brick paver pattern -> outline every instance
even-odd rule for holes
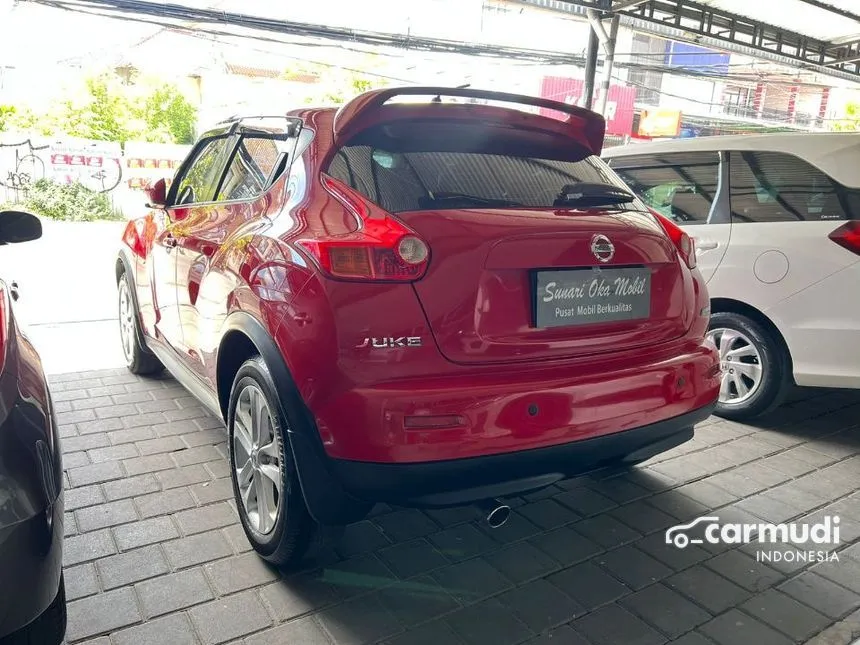
[[[120,370],[59,375],[50,379],[64,449],[66,504],[64,565],[69,604],[67,642],[97,645],[190,644],[461,644],[656,645],[661,643],[729,645],[848,644],[860,631],[860,396],[850,391],[800,390],[788,405],[754,427],[712,418],[699,426],[694,440],[631,471],[594,473],[512,501],[513,516],[501,529],[490,530],[472,507],[434,511],[377,507],[368,519],[349,527],[335,545],[299,571],[278,572],[251,552],[236,515],[226,458],[225,428],[169,377],[141,379]],[[682,550],[665,544],[665,528],[710,513],[727,522],[819,521],[827,514],[840,516],[839,562],[756,561],[757,545],[691,545]]]

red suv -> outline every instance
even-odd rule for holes
[[[528,492],[603,465],[636,463],[685,442],[714,408],[720,381],[716,349],[705,340],[710,305],[690,238],[672,223],[649,211],[600,159],[605,121],[592,111],[548,100],[479,90],[418,87],[366,92],[339,109],[300,109],[279,117],[235,118],[203,135],[166,189],[162,180],[149,189],[151,214],[128,225],[116,266],[122,338],[130,371],[141,374],[165,367],[227,424],[235,495],[245,533],[261,557],[281,565],[299,559],[323,526],[340,526],[361,519],[376,501],[429,508],[477,503],[489,508],[494,526],[504,521],[507,508],[495,498]]]

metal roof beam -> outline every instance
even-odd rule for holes
[[[860,33],[856,33],[851,35],[833,39],[830,41],[830,45],[832,48],[860,43]]]
[[[626,9],[617,10],[623,26],[642,32],[771,61],[788,66],[801,68],[860,83],[860,62],[851,58],[858,52],[845,46],[834,49],[832,44],[769,24],[721,10],[690,0],[647,0]],[[568,0],[514,0],[521,3],[585,17],[586,10],[573,4]]]
[[[860,61],[860,54],[841,59],[833,63],[829,63],[828,65],[839,64],[855,63]]]
[[[642,4],[648,0],[618,0],[612,7],[612,11],[620,11],[634,7],[638,5]]]
[[[860,15],[847,10],[842,9],[820,0],[799,0],[800,2],[829,12],[835,15],[853,20],[860,23]]]

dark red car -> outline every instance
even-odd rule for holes
[[[39,355],[16,321],[13,303],[17,298],[17,287],[0,280],[0,644],[5,645],[61,645],[66,631],[66,600],[62,563],[64,527],[64,504],[62,454],[58,428],[50,394]],[[0,246],[38,239],[42,234],[41,221],[33,215],[20,211],[0,210]]]
[[[486,505],[498,525],[507,510],[496,498],[531,491],[602,465],[640,462],[692,438],[694,425],[711,414],[720,387],[716,349],[704,339],[710,305],[690,238],[673,224],[650,212],[600,159],[605,121],[592,111],[543,99],[467,89],[397,88],[365,93],[339,109],[300,109],[281,117],[236,118],[203,135],[166,191],[162,181],[150,190],[152,213],[129,224],[116,266],[125,353],[133,373],[148,373],[164,366],[227,424],[237,506],[248,538],[261,556],[279,564],[299,559],[320,527],[356,522],[378,501],[413,506]]]

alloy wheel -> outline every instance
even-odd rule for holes
[[[120,334],[123,351],[127,362],[131,364],[134,360],[134,356],[136,339],[135,314],[130,292],[125,277],[120,281],[119,288],[119,314]]]
[[[283,471],[279,441],[268,405],[261,390],[256,385],[247,385],[241,391],[236,405],[232,446],[234,454],[235,476],[244,512],[249,525],[254,531],[262,535],[270,534],[275,526],[282,501]]]
[[[708,331],[708,337],[716,346],[719,352],[721,372],[721,385],[719,395],[719,403],[726,405],[738,405],[746,402],[759,390],[763,379],[763,370],[761,356],[754,344],[746,335],[736,330],[727,328],[717,328]]]

